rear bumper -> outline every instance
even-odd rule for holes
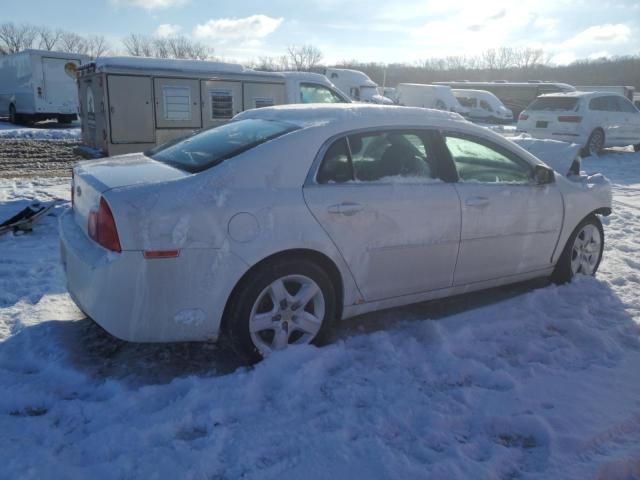
[[[231,253],[213,249],[184,249],[178,258],[154,260],[145,259],[141,251],[125,251],[118,253],[107,251],[88,238],[75,222],[73,213],[70,209],[61,216],[59,225],[61,256],[67,280],[67,287],[71,297],[81,310],[111,334],[126,341],[141,342],[204,341],[217,339],[223,311],[228,297],[236,282],[246,270],[245,264],[237,257]]]

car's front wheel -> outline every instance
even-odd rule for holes
[[[575,276],[580,274],[587,275],[595,275],[601,261],[604,245],[604,233],[602,225],[600,221],[595,215],[591,215],[583,220],[576,228],[570,237],[559,259],[552,276],[553,281],[557,283],[564,283],[572,280]]]
[[[316,343],[323,339],[336,312],[336,294],[329,275],[317,264],[306,259],[281,259],[258,267],[239,287],[232,299],[224,320],[226,331],[235,347],[252,361],[262,358],[293,345]]]

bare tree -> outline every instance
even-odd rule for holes
[[[287,48],[287,55],[291,65],[296,71],[308,71],[317,66],[323,58],[321,51],[313,45],[304,45],[298,46],[292,45]]]
[[[58,46],[59,44],[59,50],[62,51],[71,53],[86,54],[88,53],[88,43],[86,39],[79,35],[75,33],[71,32],[63,32],[60,36]]]
[[[6,54],[17,53],[25,49],[32,48],[35,41],[38,35],[37,29],[33,26],[25,24],[23,25],[17,25],[12,22],[7,22],[0,25],[0,49]]]
[[[39,38],[39,48],[44,50],[51,51],[55,48],[59,40],[63,33],[61,29],[54,30],[46,26],[37,27]]]
[[[86,38],[86,53],[94,59],[104,55],[109,49],[109,45],[105,37],[101,35],[92,35]]]
[[[134,34],[131,34],[122,40],[123,44],[128,54],[132,56],[141,56],[150,57],[154,56],[154,51],[153,40],[146,36]]]

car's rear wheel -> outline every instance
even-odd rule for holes
[[[593,155],[598,155],[604,147],[605,139],[604,131],[597,127],[590,135],[586,145],[583,149],[582,155],[586,157]]]
[[[599,219],[596,216],[592,215],[582,221],[576,228],[570,237],[559,259],[552,276],[552,280],[557,283],[565,283],[572,280],[577,275],[595,275],[601,261],[604,245],[604,233],[602,225]]]
[[[636,152],[640,151],[640,143],[633,145],[634,151]]]
[[[254,272],[240,286],[232,299],[224,320],[226,331],[235,347],[252,362],[293,345],[317,343],[323,340],[336,311],[336,294],[329,276],[323,269],[313,262],[305,259],[283,259],[263,265]]]

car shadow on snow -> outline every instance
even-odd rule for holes
[[[134,388],[146,385],[165,384],[178,378],[192,375],[204,377],[222,376],[248,366],[246,362],[224,343],[217,344],[197,342],[154,344],[130,343],[115,338],[90,319],[86,318],[82,320],[68,321],[51,320],[25,327],[19,332],[0,343],[0,369],[11,369],[5,364],[7,358],[42,357],[46,353],[38,353],[38,349],[49,351],[53,349],[60,353],[70,367],[97,381],[118,380]],[[330,341],[334,342],[347,339],[352,336],[397,327],[404,323],[426,320],[436,321],[511,299],[518,296],[544,291],[549,284],[548,280],[540,279],[512,285],[361,315],[340,323],[333,330]],[[614,291],[606,283],[596,282],[597,290],[590,289],[589,296],[594,304],[600,304],[611,318],[632,320]],[[571,285],[568,291],[569,295],[566,301],[570,303],[584,297],[580,287]]]
[[[224,375],[247,366],[247,362],[223,342],[216,343],[189,342],[156,344],[130,343],[115,338],[90,319],[85,319],[64,327],[70,330],[66,334],[58,336],[68,354],[68,358],[74,367],[92,377],[118,379],[136,385],[167,383],[176,378],[189,375],[208,376]],[[340,323],[333,329],[329,339],[333,342],[366,332],[371,332],[391,327],[398,323],[428,319],[436,320],[511,298],[548,284],[548,280],[537,280],[514,285],[401,307],[358,316]]]

